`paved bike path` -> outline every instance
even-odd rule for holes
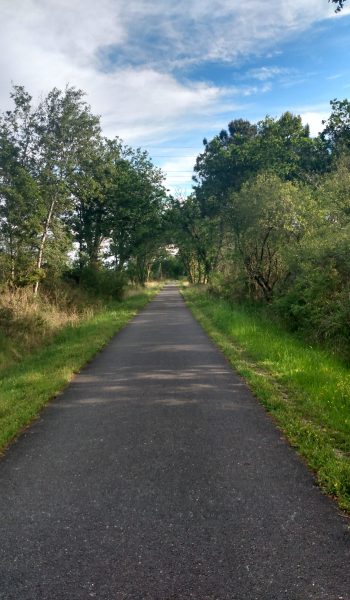
[[[74,380],[64,393],[44,410],[40,419],[12,446],[0,463],[0,600],[10,600],[262,600],[350,600],[350,553],[348,521],[340,515],[332,501],[319,492],[312,477],[243,383],[190,314],[175,286],[167,286]]]

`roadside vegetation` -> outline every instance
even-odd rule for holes
[[[203,139],[203,150],[195,160],[193,193],[186,197],[169,195],[163,175],[146,152],[126,146],[120,138],[108,139],[102,135],[99,118],[92,113],[82,91],[69,86],[64,90],[54,89],[37,104],[22,86],[12,88],[12,108],[0,114],[0,338],[1,414],[6,421],[2,444],[6,443],[69,378],[146,300],[149,292],[128,299],[132,285],[145,289],[147,281],[187,277],[191,284],[205,285],[208,293],[185,291],[195,311],[245,376],[316,472],[324,489],[338,497],[342,506],[349,507],[349,411],[348,380],[350,353],[350,101],[331,100],[331,112],[322,132],[314,138],[300,116],[287,112],[278,117],[266,117],[256,124],[237,118],[211,139]]]
[[[99,118],[92,113],[82,91],[69,86],[64,90],[54,89],[37,104],[22,86],[15,86],[11,94],[12,108],[0,114],[0,450],[37,415],[43,405],[63,388],[75,372],[103,346],[149,299],[158,288],[147,289],[146,283],[159,275],[161,259],[168,260],[161,235],[167,199],[161,171],[155,167],[147,153],[127,147],[119,138],[109,139],[102,136]]]
[[[156,284],[149,288],[135,289],[128,293],[123,301],[111,300],[102,304],[92,304],[79,315],[75,312],[62,317],[62,312],[49,306],[53,320],[49,318],[43,324],[39,313],[31,313],[32,324],[39,318],[38,327],[40,334],[30,330],[30,344],[26,346],[24,341],[22,354],[16,362],[11,352],[7,360],[7,367],[0,370],[0,452],[27,425],[37,416],[45,404],[62,390],[87,361],[91,359],[110,339],[118,331],[144,306],[159,289]],[[49,330],[51,335],[47,338],[43,332]],[[36,349],[32,348],[35,343]]]
[[[308,126],[303,124],[300,117],[287,113],[276,119],[268,117],[256,125],[243,120],[235,120],[210,141],[204,139],[204,149],[196,161],[194,193],[185,201],[174,200],[172,206],[173,236],[191,283],[206,283],[213,294],[237,303],[266,304],[272,314],[279,317],[287,329],[297,333],[309,343],[321,343],[350,359],[350,270],[349,251],[350,229],[350,101],[332,101],[332,112],[322,133],[314,139],[310,137]]]
[[[277,118],[267,117],[257,124],[238,118],[210,140],[203,139],[203,151],[196,159],[193,194],[186,199],[173,199],[172,207],[173,238],[186,269],[190,283],[205,287],[206,291],[191,289],[183,292],[194,312],[274,416],[291,441],[305,457],[314,470],[323,489],[337,498],[342,507],[350,509],[350,459],[349,436],[350,401],[350,260],[350,101],[332,100],[331,113],[322,133],[313,138],[299,116],[287,112]]]
[[[260,309],[231,304],[227,301],[214,298],[204,287],[182,288],[184,298],[198,320],[238,371],[244,378],[284,432],[292,445],[299,451],[315,474],[322,490],[335,497],[342,508],[350,511],[350,370],[342,361],[321,348],[309,346],[269,318],[267,314]]]

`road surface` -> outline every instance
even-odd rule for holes
[[[333,502],[321,494],[308,471],[241,380],[192,317],[175,286],[168,286],[78,375],[62,395],[45,408],[40,419],[14,443],[0,463],[0,600],[13,600],[256,600],[350,600],[350,551],[348,522],[337,510]]]

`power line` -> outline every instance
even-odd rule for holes
[[[198,146],[194,147],[188,146],[146,146],[149,148],[158,149],[162,150],[163,149],[192,149],[197,150],[198,148]]]

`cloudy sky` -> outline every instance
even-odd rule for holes
[[[317,133],[328,114],[330,99],[350,97],[350,5],[338,15],[326,0],[114,0],[0,0],[0,109],[8,108],[11,83],[23,84],[36,99],[54,86],[62,88],[68,83],[85,90],[93,111],[101,115],[104,132],[109,136],[119,135],[126,143],[147,149],[156,163],[168,173],[168,187],[188,192],[195,158],[201,149],[203,137],[211,137],[233,119],[241,117],[256,121],[267,115],[278,116],[285,110],[292,110],[310,124],[312,133]]]

